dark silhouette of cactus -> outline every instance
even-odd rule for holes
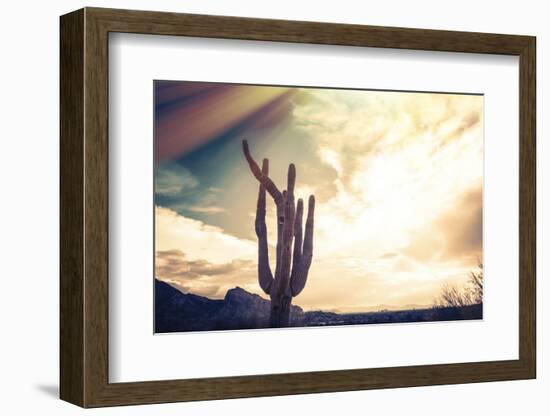
[[[260,287],[271,299],[270,327],[288,327],[290,323],[290,307],[293,297],[297,296],[305,287],[312,260],[315,199],[313,195],[309,196],[307,218],[303,236],[302,231],[303,202],[300,198],[295,204],[294,191],[296,172],[294,164],[289,165],[288,174],[287,189],[281,192],[269,177],[269,160],[264,158],[261,170],[250,154],[248,143],[244,139],[243,148],[245,157],[253,174],[260,183],[257,205],[255,228],[258,239],[258,275]],[[266,190],[275,201],[277,216],[277,236],[275,276],[273,276],[269,262],[267,235],[267,229],[265,221],[266,213]]]

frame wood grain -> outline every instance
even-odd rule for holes
[[[83,407],[90,407],[312,393],[536,378],[536,275],[536,199],[535,156],[536,96],[535,85],[536,41],[534,37],[523,36],[305,22],[93,8],[85,8],[63,16],[60,20],[60,58],[61,72],[60,109],[61,113],[60,220],[60,398]],[[126,383],[109,383],[108,376],[108,46],[109,32],[116,32],[356,46],[512,55],[519,56],[520,73],[519,134],[520,169],[519,272],[519,360],[280,374]]]

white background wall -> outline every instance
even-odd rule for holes
[[[538,44],[538,226],[538,307],[539,353],[538,380],[297,396],[91,410],[88,414],[142,414],[146,415],[179,414],[205,415],[216,414],[350,414],[408,414],[415,415],[514,414],[545,415],[549,413],[550,363],[544,355],[549,333],[541,331],[548,314],[542,302],[550,300],[549,287],[544,281],[544,260],[543,240],[548,240],[549,228],[541,213],[549,208],[548,192],[542,192],[550,170],[542,165],[550,163],[550,147],[544,140],[543,120],[550,93],[545,63],[550,53],[550,27],[544,1],[524,0],[520,2],[463,0],[459,2],[390,0],[369,3],[349,0],[307,2],[294,0],[262,1],[233,0],[222,2],[213,0],[147,1],[81,1],[53,0],[46,2],[4,2],[0,19],[1,41],[0,86],[0,184],[3,198],[0,207],[0,319],[1,324],[0,361],[0,408],[3,414],[28,414],[34,413],[62,415],[77,414],[83,410],[58,400],[58,121],[59,53],[58,16],[83,6],[96,6],[306,20],[536,35]]]

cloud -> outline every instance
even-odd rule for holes
[[[443,212],[426,227],[413,234],[409,244],[402,252],[421,262],[440,261],[447,261],[462,262],[471,266],[475,266],[482,255],[482,187],[475,187],[457,196],[453,205],[447,210]]]
[[[187,207],[188,210],[194,212],[198,213],[213,214],[217,214],[226,212],[228,211],[224,208],[217,206],[207,206],[193,205],[195,206],[191,206]]]
[[[190,170],[181,164],[174,162],[163,163],[155,170],[155,200],[157,205],[164,206],[169,208],[183,215],[193,213],[199,214],[202,218],[206,218],[211,215],[217,215],[227,213],[227,209],[219,204],[218,198],[224,192],[220,188],[209,186],[202,186],[198,178],[192,174]]]
[[[381,259],[390,259],[394,258],[398,256],[398,253],[388,252],[389,253],[385,253],[378,257]]]
[[[228,263],[214,264],[205,259],[189,260],[181,250],[175,250],[156,251],[155,274],[160,279],[178,287],[182,291],[215,298],[222,298],[228,290],[237,286],[246,287],[253,292],[257,292],[256,273],[255,264],[249,260],[235,259]]]
[[[191,260],[205,259],[214,264],[228,263],[235,259],[255,260],[257,251],[256,242],[239,238],[226,233],[222,228],[208,225],[201,221],[183,216],[168,208],[156,206],[155,211],[155,227],[156,251],[162,251],[176,249],[181,250]]]
[[[198,279],[212,276],[225,275],[253,266],[253,262],[249,260],[243,260],[235,259],[228,263],[216,264],[211,263],[205,259],[191,260],[186,259],[185,253],[180,250],[172,249],[173,250],[157,251],[156,256],[156,271],[157,275],[166,278]]]
[[[336,191],[331,197],[320,201],[316,209],[315,249],[314,272],[322,274],[319,263],[326,269],[328,263],[339,271],[338,286],[343,274],[354,276],[354,293],[361,293],[365,302],[378,299],[380,303],[429,303],[434,291],[438,290],[442,281],[457,281],[465,278],[481,252],[481,186],[483,178],[483,98],[479,96],[391,93],[384,92],[312,91],[303,105],[295,108],[296,122],[316,145],[318,159],[336,173],[332,183]],[[368,285],[360,280],[361,275],[371,280]]]
[[[195,188],[198,186],[198,182],[188,169],[175,163],[165,163],[155,169],[155,193],[164,196],[174,196]]]
[[[468,191],[462,194],[455,208],[441,217],[438,222],[438,226],[443,230],[448,237],[445,251],[445,255],[449,258],[464,257],[470,257],[476,259],[481,256],[482,248],[483,226],[482,188],[480,187]]]
[[[316,228],[321,236],[320,248],[332,253],[344,249],[361,255],[361,247],[373,258],[408,246],[415,235],[431,228],[437,218],[452,209],[456,196],[481,183],[483,171],[483,148],[481,119],[483,99],[479,96],[351,91],[312,90],[305,105],[295,109],[296,122],[310,133],[310,139],[316,143],[320,160],[333,168],[337,175],[333,182],[337,192],[332,197],[319,203]]]
[[[226,233],[220,228],[207,225],[200,221],[184,217],[169,209],[156,206],[155,214],[156,242],[156,253],[155,270],[156,276],[160,279],[176,285],[183,291],[215,298],[222,298],[228,290],[236,286],[240,286],[251,292],[261,294],[257,281],[256,257],[257,249],[255,242],[237,238]]]

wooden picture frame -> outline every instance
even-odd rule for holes
[[[534,37],[524,36],[306,22],[92,8],[86,8],[62,16],[60,21],[61,107],[61,159],[60,326],[60,395],[62,399],[83,407],[93,407],[327,392],[536,378],[536,275],[536,231],[535,66],[536,41]],[[110,383],[108,377],[108,131],[108,36],[110,32],[305,43],[489,54],[515,55],[519,57],[520,76],[519,85],[520,154],[519,201],[519,360],[514,360],[280,374],[122,383]]]

